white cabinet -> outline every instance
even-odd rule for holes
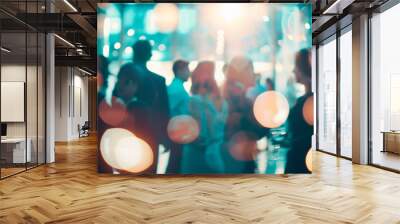
[[[12,150],[12,163],[20,163],[31,162],[32,160],[32,149],[31,151],[32,146],[32,142],[30,138],[29,137],[25,143],[25,138],[8,138],[6,139],[2,139],[1,142],[2,146],[6,146],[8,150]],[[27,144],[26,150],[25,151],[25,146],[26,142]]]

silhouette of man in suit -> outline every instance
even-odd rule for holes
[[[151,116],[153,120],[152,130],[154,135],[155,143],[157,147],[156,152],[158,151],[158,146],[163,145],[166,149],[170,148],[170,142],[167,133],[167,126],[170,118],[168,94],[165,82],[165,78],[151,71],[147,67],[147,63],[150,59],[152,55],[152,48],[150,42],[146,40],[139,40],[133,45],[134,55],[133,62],[138,68],[142,69],[141,85],[139,87],[137,97],[148,104],[151,110]],[[156,157],[154,161],[155,165],[154,170],[150,171],[155,174],[158,161]]]

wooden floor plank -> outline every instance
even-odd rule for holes
[[[225,176],[220,177],[210,176],[160,177],[142,177],[102,175],[96,173],[96,138],[93,136],[65,144],[56,144],[56,163],[43,166],[0,181],[0,223],[386,223],[400,223],[400,175],[368,166],[355,165],[348,161],[318,152],[314,153],[314,173],[310,175],[270,176],[253,175]]]

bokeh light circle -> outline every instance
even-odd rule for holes
[[[259,151],[257,148],[257,141],[253,138],[252,138],[251,134],[244,132],[239,132],[234,135],[231,138],[228,144],[229,148],[229,152],[234,159],[241,161],[249,161],[254,160],[256,156]]]
[[[96,78],[97,76],[97,92],[99,92],[104,82],[102,73],[98,72]]]
[[[282,125],[286,120],[288,116],[289,112],[289,105],[287,99],[283,95],[276,91],[267,91],[258,96],[255,101],[253,108],[253,111],[255,118],[262,126],[270,128],[276,128]]]
[[[116,147],[120,152],[117,156],[117,160],[122,169],[132,173],[138,173],[144,171],[152,165],[154,158],[152,150],[150,146],[143,140],[139,138],[135,137],[134,139],[124,139],[119,142]]]
[[[137,138],[134,134],[129,131],[125,129],[119,128],[110,128],[102,135],[100,143],[100,150],[103,158],[106,163],[112,167],[118,169],[123,170],[134,173],[138,173],[143,171],[150,167],[153,162],[154,158],[151,147],[147,143],[141,139]]]
[[[192,142],[197,139],[200,130],[199,126],[197,122],[194,118],[189,115],[179,115],[170,119],[170,120],[167,127],[167,131],[169,138],[173,141],[177,143],[183,144],[187,144]]]
[[[172,3],[164,3],[160,4],[160,3],[155,6],[153,13],[153,16],[154,22],[159,31],[167,33],[176,30],[177,27],[179,22],[179,11],[176,5]]]
[[[104,161],[112,167],[117,168],[121,168],[118,164],[116,159],[118,151],[114,149],[116,149],[116,145],[120,139],[127,138],[131,138],[133,137],[132,133],[124,129],[118,128],[113,128],[106,130],[104,134],[102,136],[100,142],[100,151]]]
[[[311,172],[312,172],[313,166],[312,151],[312,149],[310,149],[307,154],[305,160],[307,169]]]
[[[123,122],[126,118],[128,115],[127,109],[126,109],[125,105],[118,101],[116,97],[113,97],[111,101],[111,106],[105,99],[100,102],[98,110],[100,119],[107,124],[113,126],[117,126]]]
[[[311,96],[307,98],[303,106],[302,112],[304,119],[306,122],[308,124],[312,126],[314,123],[314,98],[315,97]]]

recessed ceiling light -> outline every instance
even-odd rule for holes
[[[68,0],[64,0],[64,1],[73,11],[78,12],[78,11]]]
[[[1,46],[0,50],[6,52],[6,53],[10,53],[12,51],[6,48],[2,47]]]
[[[79,70],[84,73],[88,75],[92,75],[93,74],[89,72],[79,67],[78,66],[78,70]]]
[[[73,48],[75,48],[75,45],[74,45],[70,42],[60,36],[56,34],[53,35],[62,41],[66,44]]]

